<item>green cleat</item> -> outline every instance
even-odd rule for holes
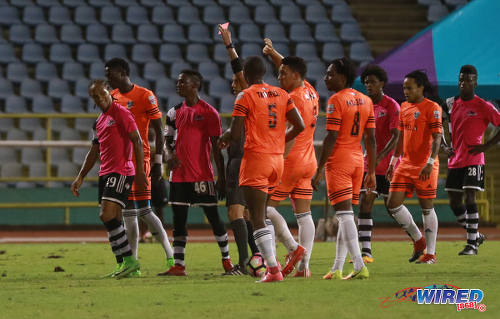
[[[175,264],[174,257],[170,257],[166,259],[168,260],[167,261],[166,264],[168,269],[169,269],[174,266],[175,266]]]
[[[132,272],[127,275],[128,278],[136,278],[141,277],[141,271],[138,269]]]
[[[324,274],[323,279],[328,280],[335,279],[342,279],[342,274],[341,270],[337,270],[333,272],[331,271],[329,271],[325,276]]]
[[[111,272],[103,276],[100,277],[102,278],[111,278],[113,277],[122,270],[123,265],[123,261],[122,263],[116,265],[115,269]]]
[[[123,267],[120,272],[116,273],[114,277],[118,279],[125,277],[131,273],[136,271],[140,269],[140,265],[138,261],[132,256],[126,256],[128,257],[124,257]]]
[[[360,270],[356,272],[354,271],[350,273],[350,274],[343,278],[342,278],[343,280],[358,279],[365,279],[369,278],[369,272],[366,266],[362,266],[364,267]]]

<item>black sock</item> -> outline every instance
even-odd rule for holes
[[[224,225],[218,214],[218,210],[216,206],[210,206],[206,207],[202,207],[207,218],[213,229],[213,233],[219,246],[221,253],[223,259],[227,259],[230,258],[229,253],[229,247],[228,236]]]
[[[467,229],[466,226],[466,207],[463,205],[462,205],[455,207],[451,207],[451,208],[453,212],[456,217],[457,222],[465,229]]]
[[[174,238],[173,245],[175,265],[185,266],[185,261],[184,263],[185,255],[185,249],[187,241],[187,229],[186,227],[188,210],[189,206],[176,205],[172,205],[174,230],[173,234]]]
[[[242,218],[231,221],[231,226],[233,231],[236,243],[238,248],[239,258],[239,266],[245,267],[249,257],[248,254],[247,242],[248,240],[248,234],[245,220]]]
[[[252,223],[250,221],[246,221],[246,224],[248,236],[248,243],[250,247],[252,254],[253,255],[259,252],[259,250],[255,242],[255,240],[253,236],[253,233],[254,231]]]
[[[474,204],[466,206],[467,211],[466,216],[467,244],[473,247],[473,248],[477,248],[477,241],[478,229],[479,215],[477,206],[474,202]]]
[[[123,263],[123,256],[131,256],[132,252],[127,238],[125,230],[122,225],[120,220],[115,219],[111,220],[103,223],[107,230],[108,236],[109,241],[113,252],[115,256],[117,263]]]

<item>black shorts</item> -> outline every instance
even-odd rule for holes
[[[245,202],[243,193],[239,185],[239,175],[241,162],[241,158],[231,159],[228,163],[226,173],[226,205],[227,207],[238,204],[241,205],[246,206],[246,202]]]
[[[387,180],[385,175],[376,175],[376,189],[374,193],[378,196],[384,197],[388,197],[389,193],[390,182]],[[366,171],[363,176],[363,183],[362,187],[360,191],[362,193],[366,193],[366,189],[364,185],[364,180],[366,176]]]
[[[202,182],[171,182],[170,185],[169,204],[173,205],[194,206],[217,206],[218,204],[217,194],[215,188],[215,183],[212,181],[206,181]]]
[[[475,165],[461,168],[452,168],[448,169],[448,173],[445,186],[445,191],[449,191],[462,192],[466,189],[472,189],[480,191],[484,191],[484,165]]]
[[[121,208],[125,208],[128,202],[128,197],[131,190],[132,184],[135,176],[127,176],[121,175],[117,173],[110,173],[110,174],[99,176],[99,182],[98,201],[101,205],[102,200],[106,200],[111,201],[117,203],[123,207]]]
[[[163,178],[160,178],[160,180],[156,182],[152,183],[151,192],[151,205],[154,207],[160,208],[165,206],[168,202],[168,198],[166,184]]]

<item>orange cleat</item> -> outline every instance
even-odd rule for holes
[[[232,263],[230,258],[225,258],[227,259],[222,259],[222,264],[225,272],[230,272],[234,267]]]
[[[306,270],[299,271],[299,270],[295,273],[293,277],[303,277],[307,278],[311,277],[311,274],[309,269],[304,269]]]
[[[426,243],[425,238],[423,235],[419,240],[413,242],[414,248],[413,255],[409,258],[409,262],[413,262],[417,260],[420,256],[424,254],[424,251],[426,247]]]
[[[279,266],[276,266],[277,271],[275,273],[271,273],[271,270],[268,266],[266,274],[263,276],[261,280],[255,282],[260,283],[264,283],[275,282],[284,281],[283,276]]]
[[[436,259],[435,255],[429,254],[425,254],[421,256],[420,257],[416,262],[418,264],[434,264],[437,262]]]
[[[159,276],[186,276],[185,267],[186,266],[177,265],[177,264],[173,266],[168,270],[164,272],[156,274]]]
[[[281,272],[282,272],[283,277],[285,277],[291,273],[294,269],[296,265],[303,257],[305,253],[305,248],[302,246],[298,245],[297,249],[290,253],[286,256],[286,262],[285,266]]]

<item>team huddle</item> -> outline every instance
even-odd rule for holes
[[[263,58],[254,56],[241,61],[232,43],[230,31],[218,26],[234,73],[232,87],[235,99],[230,128],[222,132],[220,116],[215,108],[200,98],[198,92],[203,82],[202,74],[194,70],[182,70],[177,81],[177,93],[185,100],[168,111],[164,130],[161,121],[162,116],[154,93],[130,82],[128,62],[118,58],[108,61],[105,66],[107,80],[93,80],[89,86],[89,95],[103,112],[96,121],[93,143],[71,188],[76,197],[85,176],[100,157],[99,188],[100,218],[107,230],[110,244],[116,259],[116,268],[105,276],[119,278],[141,276],[138,258],[138,218],[144,221],[165,252],[167,270],[159,276],[186,276],[185,249],[188,238],[187,219],[189,206],[198,206],[202,208],[212,228],[221,253],[224,275],[262,274],[247,265],[258,257],[266,265],[259,282],[281,281],[295,271],[294,277],[311,277],[309,263],[313,248],[315,228],[311,213],[312,192],[318,189],[321,179],[325,179],[329,199],[339,222],[334,263],[323,279],[362,279],[370,277],[366,264],[374,262],[371,241],[373,222],[370,211],[377,196],[382,197],[388,212],[411,238],[414,248],[409,261],[424,264],[435,264],[438,219],[433,203],[437,190],[439,167],[438,153],[441,149],[449,155],[446,185],[454,215],[467,232],[467,245],[458,255],[475,255],[485,238],[478,230],[479,215],[475,198],[476,192],[484,190],[484,151],[500,141],[500,132],[482,145],[482,138],[488,125],[500,126],[500,114],[493,105],[474,94],[478,73],[472,65],[464,65],[459,72],[459,96],[447,99],[443,106],[429,99],[431,86],[425,72],[417,70],[405,75],[403,89],[406,100],[400,105],[382,91],[388,80],[385,70],[375,65],[367,66],[360,76],[368,95],[352,89],[356,73],[354,64],[347,58],[334,59],[328,66],[324,80],[329,91],[336,92],[328,100],[326,110],[326,134],[317,160],[314,148],[314,134],[319,113],[319,96],[313,86],[305,80],[307,65],[302,57],[284,57],[274,48],[271,39],[265,39],[263,54],[271,59],[279,71],[280,88],[263,82],[266,68]],[[173,249],[160,220],[151,210],[151,192],[160,182],[163,160],[170,171],[169,203],[173,212]],[[218,212],[218,200],[224,196],[239,255],[238,263],[233,265],[229,254],[228,235]],[[279,202],[290,197],[299,229],[298,242],[294,239],[285,220],[277,209]],[[403,202],[416,191],[422,212],[424,233],[420,231]],[[276,238],[284,245],[288,253],[282,267],[276,255]],[[154,156],[152,162],[148,134],[150,124],[156,134]],[[343,270],[348,252],[352,258],[353,271],[344,277]],[[360,203],[359,220],[356,226],[353,207]],[[449,138],[443,131],[443,119],[449,122]],[[226,166],[221,151],[228,148],[228,161]],[[215,181],[211,158],[215,161],[218,176]]]

